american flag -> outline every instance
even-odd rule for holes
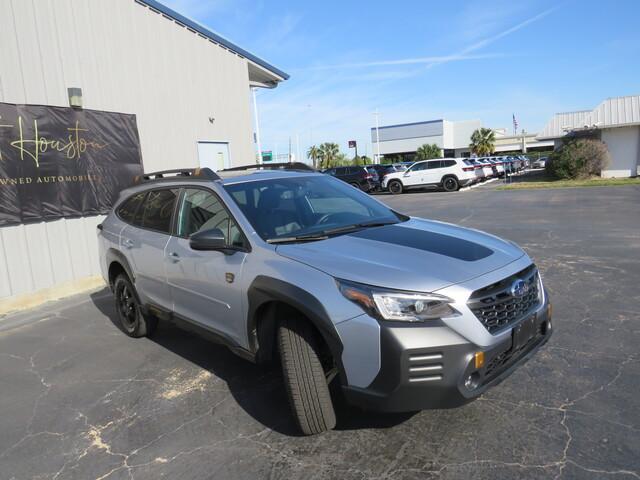
[[[516,120],[515,114],[512,114],[513,119],[513,123],[514,133],[515,134],[517,133],[518,125],[517,118]]]

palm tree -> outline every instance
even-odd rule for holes
[[[469,146],[472,152],[473,153],[480,156],[491,154],[495,149],[495,133],[492,129],[481,127],[473,132],[471,136],[471,142]]]
[[[328,168],[334,165],[340,152],[339,151],[339,145],[335,143],[330,142],[326,142],[321,144],[319,148],[320,154],[320,160],[322,168]]]
[[[424,144],[418,148],[416,152],[416,160],[426,160],[436,158],[441,158],[441,149],[435,144]]]
[[[307,158],[311,160],[314,168],[317,168],[318,160],[319,160],[321,156],[321,152],[319,148],[315,145],[313,145],[308,149],[307,154]]]

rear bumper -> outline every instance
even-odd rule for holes
[[[464,343],[442,346],[433,346],[433,333],[430,328],[410,326],[382,326],[380,331],[381,339],[381,368],[379,374],[368,388],[342,386],[349,403],[371,410],[394,412],[404,412],[435,408],[454,408],[470,402],[491,387],[499,383],[532,356],[549,340],[552,331],[550,313],[546,303],[535,312],[535,335],[524,345],[514,346],[513,336],[487,349],[483,349],[471,343]],[[479,369],[475,366],[475,352],[484,352],[484,363]],[[422,337],[427,348],[412,348],[421,341],[416,337]],[[474,388],[465,387],[465,380],[473,378]]]

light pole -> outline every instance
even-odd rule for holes
[[[256,143],[258,154],[258,159],[257,163],[262,164],[262,155],[260,135],[258,110],[257,108],[256,93],[257,87],[253,87],[252,90],[254,113]]]
[[[376,124],[375,122],[376,130],[376,161],[373,163],[379,164],[380,162],[380,156],[379,135],[379,113],[377,107],[374,113]]]

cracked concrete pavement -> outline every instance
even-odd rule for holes
[[[219,346],[163,323],[154,339],[129,339],[112,324],[113,302],[107,290],[74,297],[0,320],[0,479],[154,479],[158,478],[415,479],[565,479],[640,478],[640,356],[640,187],[563,189],[534,191],[499,191],[486,187],[458,193],[412,193],[396,197],[384,195],[377,197],[402,212],[479,228],[520,243],[541,268],[554,305],[555,333],[550,342],[529,362],[475,402],[461,408],[402,415],[370,414],[339,404],[337,430],[307,439],[296,434],[278,371],[251,365]]]

